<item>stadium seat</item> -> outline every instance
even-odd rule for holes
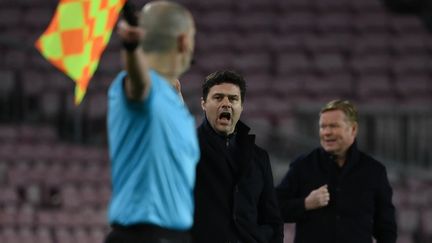
[[[307,12],[292,12],[294,13],[284,15],[279,17],[277,20],[277,27],[279,32],[283,34],[300,33],[309,33],[315,31],[316,31],[316,17],[313,13]],[[308,1],[303,1],[306,2]]]
[[[382,96],[391,97],[394,93],[394,87],[392,81],[388,75],[378,74],[369,74],[365,73],[358,76],[355,82],[357,87],[356,92],[359,98],[363,100],[366,100],[370,98],[378,97]]]
[[[402,35],[409,35],[417,33],[424,33],[425,31],[425,27],[421,21],[421,19],[416,16],[393,16],[391,19],[391,27],[393,31],[397,34]]]
[[[192,11],[208,12],[211,11],[229,10],[233,9],[234,5],[233,7],[234,2],[230,0],[210,1],[204,1],[186,0],[188,1],[182,0],[185,1],[185,6],[191,7]]]
[[[351,33],[353,30],[353,26],[352,22],[354,18],[349,14],[347,13],[324,13],[319,16],[317,16],[318,21],[316,22],[316,26],[318,33],[324,33],[322,34],[331,33]]]
[[[398,210],[397,219],[398,229],[399,227],[400,232],[405,233],[412,234],[417,228],[419,224],[420,220],[420,216],[418,210],[415,208],[403,207]]]
[[[306,50],[313,54],[318,55],[326,53],[337,54],[344,54],[348,52],[352,47],[352,41],[355,41],[351,34],[329,33],[326,33],[318,35],[317,34],[311,35],[305,35],[303,40],[305,45]]]
[[[2,237],[0,238],[2,241],[3,242],[14,243],[18,243],[22,242],[18,233],[14,228],[10,226],[6,226],[2,231]]]
[[[353,24],[354,30],[358,33],[366,35],[368,35],[372,33],[380,33],[382,34],[391,33],[390,18],[388,15],[382,13],[378,13],[360,12],[354,20]]]
[[[45,92],[39,96],[41,96],[40,103],[41,101],[41,114],[43,117],[42,119],[47,122],[56,125],[56,122],[59,121],[62,109],[63,101],[64,96],[60,96],[62,95],[57,92],[54,92],[53,91],[49,92]]]
[[[254,54],[249,50],[254,50],[254,52],[262,53],[263,52],[269,52],[269,49],[273,49],[268,44],[274,41],[279,37],[274,35],[274,33],[270,30],[265,30],[261,31],[254,32],[250,31],[245,33],[237,33],[236,35],[232,36],[230,49],[232,48],[233,51],[243,53]],[[269,44],[272,46],[274,44]]]
[[[393,73],[396,75],[418,75],[427,76],[431,69],[432,65],[431,58],[425,54],[418,55],[412,54],[402,55],[398,57],[392,59],[389,64]]]
[[[430,205],[430,204],[432,201],[431,199],[429,202],[429,205],[422,211],[421,216],[421,226],[426,238],[430,240],[432,239],[432,208]]]
[[[0,195],[0,205],[17,205],[19,201],[18,195],[16,190],[12,187],[8,186],[7,187],[3,186],[1,188],[2,193]]]
[[[36,225],[40,226],[37,228],[51,228],[55,226],[58,222],[56,220],[55,215],[55,211],[52,210],[40,209],[36,212],[35,219]]]
[[[20,70],[26,68],[28,64],[26,54],[24,51],[20,50],[11,49],[9,50],[4,52],[3,56],[4,62],[4,68],[11,70]]]
[[[413,239],[412,234],[401,233],[403,234],[399,234],[398,237],[397,242],[400,243],[415,243]]]
[[[382,2],[375,0],[352,1],[348,1],[350,0],[347,1],[351,4],[351,8],[357,13],[380,13],[384,14],[385,13],[385,9],[382,3]]]
[[[401,75],[396,77],[395,83],[395,87],[397,94],[408,97],[411,96],[420,96],[422,95],[427,96],[431,96],[432,94],[432,84],[430,80],[429,76],[419,75],[421,76],[405,75]]]
[[[23,96],[23,115],[25,119],[32,120],[36,120],[39,118],[40,106],[40,98],[42,93],[45,88],[46,83],[46,77],[44,77],[44,74],[35,70],[29,70],[24,72],[22,76],[21,83],[22,92]]]
[[[37,227],[35,230],[35,241],[39,243],[53,243],[52,235],[49,229],[45,227]]]
[[[17,93],[16,86],[17,88],[17,82],[15,78],[15,73],[10,70],[0,70],[0,107],[2,111],[0,115],[0,120],[5,120],[12,119],[16,110]]]
[[[272,92],[272,88],[273,78],[272,76],[267,75],[267,72],[262,72],[254,74],[254,73],[245,72],[244,79],[245,77],[247,89],[246,93],[246,100],[245,105],[247,105],[248,101],[257,97],[262,96],[268,95]]]
[[[4,124],[0,124],[0,142],[3,143],[16,143],[18,140],[19,135],[18,128],[17,126]]]
[[[91,237],[90,242],[103,242],[105,238],[108,233],[106,230],[101,229],[97,227],[96,228],[92,228],[90,231],[89,235],[90,239]]]
[[[235,17],[232,23],[236,29],[242,33],[247,33],[265,31],[271,31],[276,28],[276,21],[279,17],[275,13],[271,11],[267,12],[260,11],[254,12],[249,12],[243,15],[239,15]]]
[[[54,13],[53,9],[51,9],[43,7],[32,7],[34,8],[29,8],[24,11],[23,12],[21,16],[23,23],[27,26],[31,28],[39,28],[42,26],[48,26],[52,17]]]
[[[105,134],[106,130],[106,118],[107,108],[108,102],[106,93],[99,92],[97,93],[88,93],[86,99],[87,99],[86,106],[84,110],[83,119],[84,119],[83,126],[83,136],[91,143],[105,143],[106,139],[107,139]],[[92,136],[89,134],[95,134]]]
[[[198,29],[202,29],[208,31],[217,32],[221,31],[234,30],[235,28],[232,23],[234,23],[235,17],[235,15],[231,12],[227,10],[221,10],[219,11],[213,11],[209,12],[206,14],[197,16],[197,25]],[[208,2],[210,1],[206,1],[204,2]]]
[[[63,186],[62,185],[61,192],[62,204],[65,209],[68,210],[72,210],[77,208],[81,206],[82,198],[80,198],[79,190],[77,186],[73,184],[67,184]],[[80,183],[79,179],[76,179],[75,183]]]
[[[255,52],[253,53],[244,53],[235,55],[235,56],[232,62],[232,68],[237,71],[241,73],[254,75],[255,74],[264,73],[268,73],[270,69],[271,64],[271,60],[270,55],[266,52]]]
[[[371,53],[378,54],[389,54],[393,50],[391,42],[395,39],[393,36],[387,33],[366,33],[357,38],[352,38],[353,46],[351,46],[351,50],[354,55],[366,55]]]
[[[420,55],[424,54],[427,49],[427,41],[429,41],[428,37],[423,35],[424,34],[408,34],[410,35],[406,35],[396,36],[392,38],[389,46],[391,47],[393,52],[397,55],[419,54]]]
[[[231,52],[228,51],[225,51],[221,52],[209,53],[201,56],[197,55],[196,67],[200,72],[208,74],[214,72],[215,70],[232,69],[232,63],[236,56]]]
[[[352,10],[353,12],[352,5],[349,0],[328,0],[324,1],[316,0],[312,0],[314,9],[315,9],[320,13],[346,13],[350,13]]]
[[[17,220],[18,206],[13,204],[9,204],[2,207],[0,207],[0,225],[4,227],[13,227],[17,226]]]
[[[117,51],[107,51],[102,54],[99,65],[98,70],[98,71],[102,73],[111,75],[114,78],[115,75],[122,70],[123,66],[122,67],[123,63],[120,59],[121,57],[119,52]]]
[[[305,49],[304,44],[304,38],[303,34],[287,33],[283,33],[281,34],[277,34],[266,43],[266,48],[267,48],[274,53],[285,52],[293,52]],[[309,34],[304,34],[307,35]]]
[[[20,8],[9,6],[11,7],[2,7],[0,10],[0,16],[4,16],[1,18],[0,19],[0,27],[4,28],[5,27],[11,26],[15,26],[19,24],[22,16],[21,9],[18,9]]]
[[[229,50],[229,49],[233,48],[233,42],[240,43],[248,40],[243,40],[243,38],[235,39],[239,37],[238,36],[236,31],[219,31],[215,32],[198,32],[196,35],[196,48],[197,52],[204,53],[203,54],[216,52]],[[195,61],[201,61],[199,59]]]
[[[183,95],[186,100],[187,96],[201,94],[201,87],[205,79],[205,77],[209,74],[204,74],[197,72],[188,72],[184,75],[183,75],[180,81],[181,83],[181,90]]]
[[[54,231],[54,236],[55,242],[70,243],[74,243],[76,242],[70,230],[69,230],[65,228],[59,228]]]
[[[356,74],[366,73],[373,74],[388,74],[390,71],[390,67],[391,59],[390,55],[386,54],[381,54],[370,53],[363,55],[353,55],[349,62],[349,69]]]
[[[270,136],[273,126],[269,120],[264,117],[255,116],[246,116],[244,117],[246,124],[251,127],[251,132],[252,134],[256,134],[256,143],[260,146],[267,147],[266,145],[268,144]]]
[[[276,69],[276,73],[278,76],[287,75],[292,75],[309,74],[313,73],[312,64],[310,59],[305,53],[297,52],[286,52],[282,53],[278,53],[277,60]]]
[[[327,53],[323,54],[317,53],[317,54],[313,56],[313,61],[314,67],[319,74],[324,75],[336,75],[341,73],[346,72],[346,61],[344,57],[340,54],[338,53]]]
[[[283,12],[284,13],[289,13],[287,14],[302,12],[312,12],[314,9],[314,5],[312,0],[275,0],[276,8]]]
[[[82,228],[75,228],[75,230],[73,232],[73,237],[75,242],[91,243],[92,242],[90,236],[87,231]]]
[[[326,94],[327,96],[334,97],[330,99],[342,98],[347,96],[352,95],[353,89],[353,83],[352,76],[348,73],[339,73],[341,74],[330,75],[319,77],[313,79],[309,79],[305,81],[305,91],[314,95],[321,95],[325,99],[329,99],[321,94]]]
[[[238,12],[242,14],[246,14],[250,12],[251,11],[275,11],[276,7],[275,2],[278,0],[269,0],[265,1],[259,0],[239,0],[235,1],[232,1],[234,5],[234,11]]]
[[[16,224],[23,228],[32,227],[35,225],[35,208],[32,206],[34,205],[27,204],[23,204],[19,209],[16,216]],[[23,241],[26,242],[28,241]]]
[[[312,75],[305,74],[303,75],[290,75],[284,76],[286,75],[278,76],[274,77],[271,83],[269,84],[272,91],[274,93],[278,96],[287,98],[288,97],[297,95],[298,96],[305,94],[304,88],[304,84],[308,79],[312,79],[315,77]]]

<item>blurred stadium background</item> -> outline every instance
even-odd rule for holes
[[[399,243],[432,243],[432,37],[428,29],[431,25],[430,4],[425,0],[261,0],[181,0],[183,4],[191,9],[196,19],[198,31],[197,38],[196,63],[182,79],[184,98],[199,122],[202,118],[200,103],[200,85],[206,75],[218,69],[232,69],[241,72],[247,78],[248,88],[245,105],[244,118],[258,136],[258,142],[270,152],[276,185],[288,168],[289,162],[296,156],[318,145],[317,124],[319,108],[327,101],[337,98],[350,99],[358,105],[361,116],[359,146],[386,164],[393,187],[399,227]],[[0,243],[36,243],[101,242],[108,228],[105,215],[110,192],[109,162],[107,153],[105,124],[107,87],[121,67],[119,59],[120,42],[114,34],[91,83],[85,101],[78,107],[73,106],[73,83],[44,59],[32,45],[48,25],[57,4],[57,0],[0,0]],[[292,242],[293,225],[286,225],[286,242]],[[131,0],[135,5],[141,6],[146,2]]]

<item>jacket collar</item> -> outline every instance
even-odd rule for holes
[[[347,152],[345,166],[344,164],[343,174],[345,174],[353,168],[358,162],[360,157],[359,155],[360,153],[357,146],[357,141],[355,140],[354,142],[349,148]],[[335,156],[327,152],[321,147],[320,148],[320,155],[323,160],[327,165],[331,163],[336,163],[335,158]]]
[[[246,136],[252,137],[254,142],[255,136],[256,135],[249,134],[250,130],[250,127],[249,127],[244,123],[240,120],[237,122],[234,132],[228,136],[217,133],[211,126],[206,117],[204,117],[203,120],[202,125],[201,125],[206,131],[215,135],[223,139],[234,137],[239,136],[237,137],[243,138]]]
[[[253,152],[253,148],[255,140],[255,135],[249,134],[250,128],[245,124],[239,120],[236,125],[235,132],[230,135],[232,139],[236,139],[236,155],[235,159],[231,154],[229,154],[226,148],[223,143],[227,137],[217,133],[211,126],[207,119],[205,117],[199,129],[202,129],[203,132],[210,135],[210,139],[206,139],[206,140],[209,145],[219,149],[224,155],[233,168],[240,167],[240,173],[239,180],[246,171],[247,171],[250,166],[250,161],[252,160]],[[202,136],[201,139],[204,139]]]

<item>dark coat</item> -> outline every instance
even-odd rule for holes
[[[195,194],[195,214],[192,235],[194,243],[224,243],[228,242],[261,243],[283,243],[283,226],[274,190],[272,173],[267,152],[255,145],[255,136],[247,134],[250,129],[239,121],[237,125],[235,135],[231,137],[222,137],[213,130],[205,119],[203,123],[198,129],[198,134],[201,151],[201,158],[197,167],[197,172]]]
[[[379,243],[395,243],[397,236],[395,217],[395,209],[392,203],[392,189],[389,183],[385,167],[376,160],[357,149],[355,142],[348,151],[346,165],[340,169],[330,154],[326,153],[322,148],[315,149],[311,153],[296,160],[291,164],[288,173],[276,190],[284,222],[296,222],[295,243],[371,243],[373,235]],[[305,211],[304,201],[311,191],[316,189],[327,183],[330,196],[329,206],[314,210]]]

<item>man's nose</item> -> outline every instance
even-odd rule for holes
[[[222,100],[222,102],[221,102],[223,107],[231,107],[231,103],[228,97],[224,97]]]
[[[327,127],[323,127],[325,128],[322,128],[322,133],[323,135],[327,135],[331,133],[331,128]]]

